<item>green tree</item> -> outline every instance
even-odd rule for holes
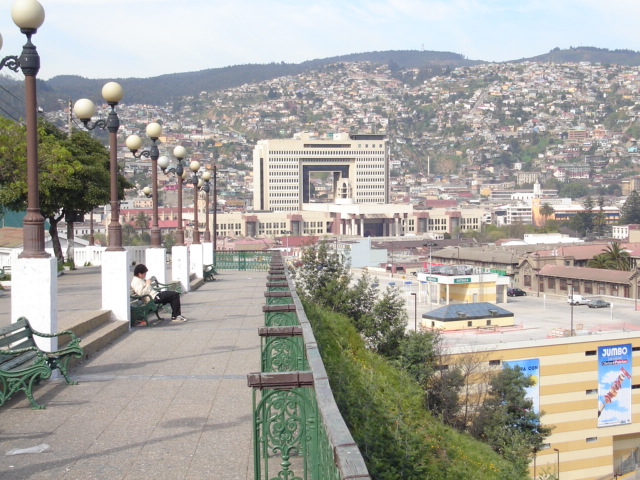
[[[640,223],[640,196],[636,190],[632,190],[629,194],[625,202],[621,208],[620,213],[620,225],[635,224]]]
[[[141,230],[140,233],[141,235],[144,231],[144,230],[148,229],[150,224],[149,218],[143,211],[139,211],[134,220],[134,223],[135,227]]]
[[[606,216],[604,210],[604,205],[605,201],[603,196],[598,197],[598,210],[594,218],[594,229],[596,233],[601,238],[604,234],[606,226]]]
[[[540,208],[540,213],[543,217],[546,225],[548,217],[554,214],[555,212],[554,208],[550,204],[545,202]]]
[[[473,434],[478,438],[487,442],[494,450],[513,463],[520,472],[526,473],[530,459],[534,453],[541,449],[545,439],[551,434],[552,427],[544,426],[540,421],[540,414],[534,413],[532,400],[526,397],[526,388],[532,386],[534,381],[531,376],[525,376],[519,366],[512,368],[506,364],[503,369],[494,376],[490,382],[489,394],[478,415],[474,421]]]
[[[64,258],[57,232],[57,225],[67,213],[78,212],[85,213],[100,205],[107,203],[110,197],[109,152],[103,145],[85,132],[73,131],[71,138],[51,124],[40,120],[38,128],[39,196],[41,213],[49,223],[55,257],[59,259]],[[21,210],[26,207],[27,193],[26,170],[26,132],[22,125],[3,118],[0,121],[0,156],[0,206],[14,210]],[[129,184],[119,175],[119,198],[124,198],[124,188]]]
[[[340,311],[345,303],[351,279],[349,267],[343,263],[336,251],[330,249],[327,241],[322,243],[305,248],[302,254],[302,264],[296,271],[296,286],[299,294],[322,306],[326,307],[334,311]]]
[[[397,358],[399,355],[400,344],[405,334],[408,316],[406,312],[405,301],[399,289],[394,286],[389,286],[382,294],[378,301],[375,304],[370,314],[362,320],[363,327],[361,331],[367,345],[375,351],[389,358]]]
[[[581,212],[583,219],[583,227],[586,232],[592,232],[594,229],[594,220],[595,220],[593,211],[594,205],[593,200],[589,194],[585,199],[582,205],[584,210]]]
[[[624,250],[619,242],[613,242],[607,246],[603,254],[606,258],[610,269],[629,271],[630,269],[630,256],[628,252]]]
[[[611,265],[610,261],[606,254],[602,253],[596,255],[591,259],[587,262],[587,267],[592,268],[605,269],[609,269]]]
[[[84,132],[74,132],[70,138],[51,124],[41,121],[38,126],[39,194],[39,202],[42,215],[48,220],[55,256],[59,259],[64,258],[57,232],[57,225],[67,213],[78,212],[87,212],[109,200],[109,155],[104,146]],[[22,125],[3,118],[0,121],[0,155],[2,159],[0,170],[0,204],[5,208],[20,210],[26,208],[27,192],[26,169],[26,132]],[[120,198],[124,198],[122,189]]]
[[[587,186],[583,184],[575,183],[566,183],[568,184],[563,184],[559,191],[559,196],[564,197],[568,197],[574,200],[583,197],[587,195],[589,190]]]

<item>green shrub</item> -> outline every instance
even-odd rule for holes
[[[364,458],[372,478],[378,480],[415,480],[419,479],[440,480],[515,480],[521,478],[512,465],[497,454],[487,445],[452,429],[433,417],[424,407],[424,393],[416,382],[381,356],[366,348],[361,337],[347,318],[305,302],[305,310],[313,328],[338,406]]]

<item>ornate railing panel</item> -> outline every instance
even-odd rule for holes
[[[262,347],[261,360],[262,372],[250,374],[247,381],[253,389],[254,446],[254,480],[329,480],[370,479],[365,463],[335,403],[326,372],[311,327],[295,290],[287,291],[270,289],[265,294],[267,304],[263,308],[266,326],[259,329]],[[269,273],[269,282],[281,282],[284,275],[288,285],[293,285],[285,273],[280,254],[274,254]]]
[[[236,270],[243,271],[247,270],[252,271],[266,271],[269,269],[271,260],[272,252],[215,252],[215,264],[217,270]]]

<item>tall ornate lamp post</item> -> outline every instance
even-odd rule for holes
[[[184,168],[181,161],[186,157],[186,149],[182,146],[175,146],[173,153],[177,160],[177,164],[175,168],[168,168],[169,164],[169,159],[166,157],[161,157],[158,162],[158,165],[164,173],[175,173],[177,179],[178,187],[177,199],[178,205],[178,222],[176,233],[176,246],[184,246],[184,233],[182,217],[182,198],[183,180]]]
[[[213,169],[213,176],[212,174],[213,182],[213,263],[214,267],[216,266],[217,248],[217,168],[214,162]]]
[[[153,142],[151,146],[148,150],[144,150],[139,153],[137,152],[142,146],[142,139],[137,135],[131,135],[126,140],[126,145],[135,157],[139,159],[143,157],[150,158],[152,163],[151,169],[152,173],[153,209],[152,225],[151,230],[151,241],[150,246],[153,248],[161,248],[161,235],[158,223],[158,190],[157,163],[159,156],[159,150],[156,143],[162,134],[162,127],[157,123],[154,122],[147,125],[146,130],[147,134]]]
[[[22,53],[13,69],[19,68],[25,76],[26,130],[27,138],[27,180],[28,190],[27,213],[23,221],[23,249],[18,258],[46,258],[50,256],[44,249],[44,218],[40,212],[39,199],[38,164],[37,96],[36,85],[36,77],[40,67],[40,58],[36,48],[31,42],[31,37],[44,22],[45,13],[41,4],[35,0],[19,0],[14,3],[11,13],[13,21],[27,38],[27,42],[23,47]],[[15,57],[11,57],[11,61],[15,62]]]
[[[124,250],[122,243],[122,229],[119,218],[117,147],[117,133],[119,129],[120,122],[115,108],[123,97],[124,93],[122,88],[117,82],[109,82],[102,88],[102,96],[111,109],[106,120],[99,120],[91,123],[91,119],[95,113],[97,107],[90,99],[80,99],[74,105],[74,112],[88,130],[98,128],[107,129],[109,133],[110,151],[110,194],[111,218],[108,228],[108,244],[107,251],[120,251]]]
[[[186,149],[180,145],[175,147],[173,153],[177,160],[177,164],[175,168],[168,168],[169,164],[168,158],[161,156],[157,163],[164,173],[175,173],[178,184],[178,223],[176,233],[176,244],[172,247],[171,256],[172,279],[181,283],[184,292],[188,292],[190,288],[189,272],[190,274],[189,250],[184,241],[184,235],[182,211],[182,195],[184,179],[185,174],[187,173],[183,166],[182,161],[187,155]]]
[[[198,189],[200,185],[201,179],[197,178],[197,173],[200,168],[200,162],[196,160],[191,160],[189,167],[192,172],[193,172],[193,176],[191,181],[194,186],[194,222],[193,237],[192,244],[198,245],[200,242],[199,224],[198,217]]]
[[[91,120],[96,110],[95,104],[90,99],[80,99],[74,105],[73,111],[89,131],[98,128],[105,129],[109,132],[110,172],[110,201],[111,213],[107,231],[108,239],[108,246],[103,254],[101,274],[102,278],[102,309],[111,311],[116,320],[129,322],[130,318],[129,278],[130,253],[123,247],[118,188],[117,134],[120,124],[116,109],[124,94],[121,86],[115,82],[109,82],[102,87],[102,96],[109,106],[110,110],[106,120],[100,119],[93,122]],[[91,213],[93,219],[93,208]]]
[[[210,180],[212,176],[211,172],[207,170],[202,175],[202,179],[204,182],[203,190],[206,194],[205,205],[206,219],[205,223],[204,242],[209,243],[211,242],[209,215],[210,188]]]
[[[28,317],[35,329],[47,333],[57,330],[57,305],[54,300],[57,290],[57,261],[45,251],[44,232],[44,218],[41,213],[39,199],[38,162],[37,98],[36,77],[40,68],[40,58],[36,48],[31,42],[31,38],[44,23],[45,13],[41,4],[35,0],[18,0],[12,5],[11,14],[13,21],[27,38],[22,50],[20,57],[12,56],[4,58],[0,64],[0,68],[6,67],[17,72],[19,68],[25,76],[25,99],[27,182],[27,211],[23,221],[23,250],[12,266],[11,320],[15,322],[20,316]],[[44,349],[55,349],[58,341],[53,337],[42,344]],[[39,298],[38,302],[34,302],[33,298]]]
[[[198,178],[197,173],[200,168],[200,163],[196,160],[192,160],[189,165],[189,168],[193,174],[192,178],[190,181],[194,186],[194,223],[192,243],[190,247],[190,271],[200,278],[203,278],[203,247],[200,241],[198,211],[198,188],[203,185],[203,180]]]
[[[149,275],[156,277],[159,282],[166,283],[166,252],[161,243],[161,233],[158,222],[158,160],[160,156],[158,147],[156,143],[162,134],[162,126],[154,122],[148,124],[146,128],[146,133],[153,142],[149,149],[138,152],[142,146],[142,141],[140,137],[136,135],[129,136],[126,140],[126,145],[136,158],[146,157],[151,159],[152,187],[152,225],[150,231],[150,248],[146,250],[146,264],[150,271]]]

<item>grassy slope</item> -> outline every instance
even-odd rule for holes
[[[366,349],[360,337],[347,318],[320,309],[313,305],[305,304],[305,309],[314,331],[329,376],[336,401],[365,459],[372,478],[389,480],[406,479],[449,479],[454,480],[517,479],[512,466],[495,453],[490,447],[444,425],[425,410],[422,401],[423,396],[421,388],[403,372],[390,365],[385,359]]]

